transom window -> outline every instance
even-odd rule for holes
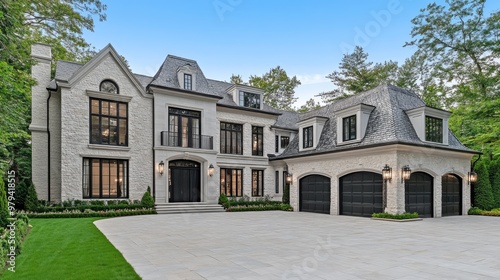
[[[220,135],[220,152],[228,154],[243,154],[243,136],[242,134],[243,128],[242,124],[238,124],[221,122]]]
[[[257,197],[262,197],[264,192],[263,170],[252,170],[252,196]]]
[[[102,92],[112,93],[115,94],[119,94],[118,86],[113,81],[109,80],[105,80],[101,82],[99,89]]]
[[[188,90],[192,90],[192,75],[190,74],[184,74],[184,89]]]
[[[308,126],[310,127],[303,128],[303,148],[306,148],[313,147],[313,126]]]
[[[429,117],[431,116],[426,116],[425,119],[425,140],[428,141],[432,142],[443,143],[443,120],[439,118]]]
[[[289,144],[290,138],[287,136],[281,136],[281,148],[283,148],[283,149],[287,147]]]
[[[111,159],[83,158],[83,198],[128,198],[128,160]]]
[[[242,177],[243,169],[236,169],[220,168],[220,193],[225,195],[229,197],[242,196]]]
[[[262,156],[263,154],[263,127],[260,127],[252,126],[252,155],[258,156]]]
[[[252,93],[244,92],[240,91],[239,96],[239,105],[242,106],[251,108],[260,109],[261,107],[260,100],[260,96],[261,95]]]
[[[355,140],[357,136],[356,129],[356,115],[351,115],[353,116],[346,117],[342,119],[343,123],[343,141]]]
[[[90,143],[95,144],[127,146],[128,142],[128,104],[123,102],[112,101],[90,98],[90,109],[91,113],[90,120],[90,128],[91,132]]]

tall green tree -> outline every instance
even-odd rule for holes
[[[296,110],[297,112],[302,113],[314,110],[321,108],[321,104],[320,102],[316,102],[313,98],[310,98],[306,103]]]
[[[241,75],[237,75],[233,74],[232,75],[230,78],[230,83],[233,84],[245,84]]]
[[[264,93],[264,102],[275,108],[285,110],[292,110],[292,104],[298,99],[294,96],[295,92],[295,88],[301,84],[301,83],[296,76],[290,77],[287,75],[286,71],[279,66],[270,69],[270,71],[261,76],[251,75],[249,81],[249,85],[263,89]]]
[[[497,159],[491,161],[489,169],[490,181],[494,198],[495,203],[494,206],[496,208],[500,208],[500,157],[495,158]]]
[[[493,192],[491,186],[488,169],[486,164],[487,160],[480,160],[476,166],[477,177],[478,175],[477,181],[474,185],[474,206],[478,207],[484,210],[491,210],[495,206],[495,202]]]
[[[356,46],[353,53],[343,55],[338,69],[325,77],[331,80],[335,87],[335,89],[331,91],[320,93],[318,96],[322,97],[322,100],[327,103],[331,103],[332,101],[345,96],[354,94],[369,90],[384,82],[394,82],[395,76],[397,75],[398,67],[396,62],[392,61],[381,63],[375,63],[368,61],[368,54],[364,51],[362,47]]]

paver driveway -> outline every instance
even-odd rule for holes
[[[217,213],[139,216],[117,218],[95,221],[97,226],[123,255],[143,279],[324,279],[500,279],[500,217],[463,216],[429,219],[417,222],[399,223],[372,220],[367,218],[273,211],[268,212]]]

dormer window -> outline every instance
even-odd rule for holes
[[[443,143],[443,121],[442,119],[429,116],[425,116],[425,140],[430,142]]]
[[[260,109],[261,108],[260,95],[258,94],[240,91],[239,94],[239,105],[242,106],[250,108]]]
[[[118,86],[112,81],[110,80],[105,80],[101,82],[99,89],[99,91],[109,93],[115,94],[119,94]]]
[[[184,89],[188,90],[192,90],[192,75],[190,74],[186,74],[185,72],[184,77]]]
[[[347,117],[343,118],[343,141],[346,141],[355,140],[357,136],[356,129],[356,115],[354,115]]]
[[[313,147],[313,126],[308,126],[310,127],[303,128],[303,148],[308,148]]]

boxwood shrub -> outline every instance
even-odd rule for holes
[[[418,213],[416,212],[411,213],[395,214],[385,213],[385,212],[383,213],[373,213],[372,216],[374,218],[394,219],[399,219],[397,220],[406,219],[413,219],[418,218]]]

